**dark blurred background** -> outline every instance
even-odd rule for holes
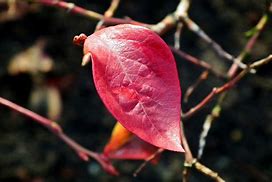
[[[111,116],[102,104],[93,85],[90,65],[81,68],[82,48],[73,45],[72,38],[80,33],[91,34],[94,30],[97,22],[56,8],[22,4],[16,11],[18,15],[10,17],[6,15],[7,6],[3,0],[0,3],[0,31],[1,35],[0,48],[0,96],[12,101],[52,119],[57,120],[67,134],[84,146],[95,151],[102,151],[105,144],[110,136],[111,130],[115,123],[115,119]],[[182,175],[183,155],[170,152],[164,152],[158,165],[147,165],[136,179],[131,175],[141,162],[137,161],[117,161],[113,163],[121,172],[120,177],[113,177],[106,174],[94,160],[87,163],[80,160],[74,152],[50,132],[36,123],[0,105],[0,181],[31,181],[35,182],[78,181],[180,181]],[[256,75],[249,75],[244,79],[230,92],[224,104],[221,116],[213,125],[207,138],[207,144],[201,162],[217,172],[227,181],[272,181],[272,78],[271,65],[267,65],[259,70]],[[235,56],[239,55],[247,41],[245,33],[255,25],[265,11],[266,0],[238,0],[234,1],[222,0],[193,0],[189,12],[190,16],[211,38],[217,42],[226,50]],[[115,16],[121,18],[127,16],[135,20],[148,23],[157,23],[169,13],[174,11],[179,1],[175,0],[159,0],[155,1],[139,0],[122,0]],[[181,44],[181,49],[206,61],[222,72],[226,72],[231,64],[217,57],[211,48],[196,35],[185,28],[182,33]],[[186,132],[193,154],[197,154],[199,137],[204,119],[210,111],[215,102],[211,102],[200,112],[190,119],[184,122]],[[271,20],[269,20],[268,25],[260,37],[247,61],[257,60],[272,53],[272,43]],[[198,77],[203,70],[176,56],[183,93]],[[196,104],[216,86],[223,84],[223,80],[211,75],[206,81],[201,84],[191,97],[188,104],[182,104],[185,111]],[[78,5],[102,13],[109,7],[110,0],[103,1],[95,0],[73,0]],[[190,181],[212,181],[195,171],[191,172]],[[173,45],[174,29],[162,36],[169,45]]]

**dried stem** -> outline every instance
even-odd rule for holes
[[[218,174],[218,173],[215,172],[204,165],[197,161],[193,164],[193,165],[195,169],[199,171],[207,176],[208,176],[218,182],[224,182],[226,181],[222,179]]]
[[[185,153],[184,155],[185,155],[184,165],[183,174],[183,182],[187,182],[189,177],[189,166],[186,164],[190,164],[193,163],[194,159],[194,157],[193,156],[190,148],[185,134],[184,127],[183,123],[181,123],[181,131],[182,129],[181,133],[182,145],[184,149]]]
[[[116,170],[106,158],[104,158],[99,154],[95,152],[89,150],[85,148],[77,143],[72,139],[65,134],[61,128],[57,123],[37,114],[12,102],[8,100],[1,97],[0,98],[0,104],[9,108],[25,116],[30,118],[34,121],[42,125],[47,128],[54,134],[67,144],[70,148],[74,150],[82,160],[87,161],[88,161],[90,157],[96,160],[103,168],[106,171],[110,174],[114,175],[118,175],[118,173]]]

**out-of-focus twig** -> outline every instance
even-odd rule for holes
[[[178,50],[180,49],[180,44],[181,32],[183,27],[183,23],[179,22],[177,25],[175,34],[174,35],[174,48]]]
[[[120,0],[112,0],[111,3],[110,7],[108,9],[104,14],[105,17],[112,17],[114,13],[118,7],[120,3]]]
[[[109,18],[113,16],[120,3],[120,0],[112,0],[111,3],[110,8],[109,6],[108,10],[106,10],[104,14],[104,18]],[[96,31],[101,29],[105,27],[104,24],[104,20],[100,20],[97,24],[95,31],[96,29]]]
[[[12,102],[8,100],[1,97],[0,98],[0,105],[2,105],[11,109],[18,113],[30,118],[34,121],[42,125],[47,128],[54,134],[67,144],[70,148],[74,150],[82,160],[87,161],[88,161],[90,157],[94,159],[102,166],[104,170],[110,174],[114,175],[118,175],[118,172],[111,164],[108,159],[104,158],[99,154],[95,152],[89,150],[77,143],[72,139],[65,134],[62,129],[57,123],[37,114]]]

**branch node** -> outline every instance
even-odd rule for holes
[[[189,161],[185,161],[184,163],[184,167],[188,168],[192,168],[195,164],[197,161],[198,160],[194,158],[193,160],[188,162]]]
[[[51,127],[54,131],[58,133],[62,133],[63,131],[61,127],[55,122],[52,122],[51,125],[50,129]]]

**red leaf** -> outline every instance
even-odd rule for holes
[[[144,140],[158,147],[170,150],[182,152],[184,151],[181,145],[180,132],[180,107],[181,95],[180,86],[175,61],[171,52],[167,45],[157,34],[146,28],[139,26],[125,24],[109,27],[96,32],[88,37],[84,44],[84,62],[88,58],[92,57],[93,73],[94,81],[98,92],[101,98],[108,109],[124,127]]]

